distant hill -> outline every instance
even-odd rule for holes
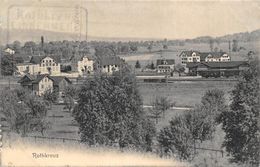
[[[51,31],[41,30],[24,30],[14,29],[16,30],[11,30],[9,33],[9,42],[13,42],[13,41],[17,40],[21,42],[31,41],[40,42],[40,37],[43,36],[44,36],[46,41],[56,41],[69,40],[69,41],[78,39],[78,38],[77,34],[69,33],[64,33]],[[143,40],[145,41],[154,40],[158,40],[160,39],[150,38],[108,38],[104,37],[88,36],[87,39],[89,41],[139,41]],[[0,34],[3,37],[1,38],[0,39],[0,43],[6,43],[7,32],[4,28]],[[85,34],[82,34],[81,36],[81,40],[85,40],[86,38]]]
[[[189,42],[200,43],[205,43],[212,39],[214,39],[219,42],[226,42],[234,40],[237,40],[241,42],[258,41],[260,41],[260,29],[257,29],[257,30],[250,32],[245,32],[230,34],[214,38],[215,37],[207,36],[203,36],[192,39],[187,39],[185,40]]]
[[[75,40],[77,39],[77,35],[72,33],[63,33],[51,31],[39,30],[23,30],[15,29],[17,30],[12,30],[8,33],[10,34],[9,38],[9,42],[14,42],[12,41],[18,40],[22,42],[28,41],[32,41],[39,42],[42,35],[45,37],[45,42],[50,41],[71,40]],[[235,39],[239,41],[247,42],[250,41],[260,41],[260,29],[250,32],[244,32],[232,34],[230,34],[218,37],[204,36],[199,37],[192,39],[185,39],[179,40],[181,39],[171,40],[172,41],[183,41],[195,43],[207,43],[212,39],[216,40],[219,42],[226,42],[231,41]],[[88,36],[88,41],[92,41],[90,40],[97,41],[147,41],[151,40],[155,41],[159,40],[163,40],[164,39],[148,38],[115,38],[98,37],[94,36]],[[4,28],[0,33],[1,38],[0,39],[0,43],[2,44],[6,43],[6,32],[7,32]],[[85,35],[82,35],[81,40],[85,40],[86,39]]]

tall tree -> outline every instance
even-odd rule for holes
[[[45,91],[43,95],[43,99],[47,102],[47,104],[51,107],[53,103],[57,102],[58,96],[59,96],[59,92],[56,90],[51,91],[53,90],[48,90],[46,91]]]
[[[233,40],[232,49],[233,52],[237,52],[238,50],[238,40]]]
[[[179,63],[174,67],[174,70],[178,72],[179,74],[180,77],[182,72],[183,73],[185,71],[185,67]]]
[[[160,97],[156,96],[152,103],[152,109],[150,111],[152,115],[155,119],[156,120],[156,124],[158,123],[158,119],[162,117],[161,116],[165,117],[165,113],[167,109],[168,110],[169,109],[171,105],[169,99],[168,101],[167,97]]]
[[[212,123],[217,122],[218,122],[219,117],[222,112],[227,110],[228,107],[226,103],[225,94],[223,90],[217,89],[211,89],[206,91],[201,100],[201,103],[204,108],[206,108],[207,111],[209,116],[212,116]]]
[[[233,90],[231,94],[232,102],[230,106],[230,110],[226,111],[221,114],[221,121],[223,125],[223,129],[226,133],[225,138],[223,145],[226,149],[228,153],[232,156],[231,160],[235,162],[259,165],[260,157],[260,144],[259,108],[260,100],[259,77],[259,62],[258,57],[250,61],[250,68],[243,73],[239,81]]]
[[[20,53],[21,51],[21,42],[17,41],[14,41],[13,44],[13,48],[15,52],[16,53]]]
[[[133,147],[137,149],[142,149],[146,150],[150,147],[152,139],[146,130],[147,126],[151,125],[147,119],[145,119],[144,112],[142,109],[142,101],[137,89],[134,75],[127,72],[129,70],[122,70],[120,73],[114,73],[113,76],[97,76],[92,80],[86,80],[85,84],[80,89],[78,105],[75,108],[73,112],[75,119],[79,124],[79,130],[82,142],[84,142],[90,145],[116,145],[121,148],[128,147]]]
[[[14,75],[13,74],[16,70],[16,68],[14,60],[14,56],[12,55],[3,55],[1,58],[1,74],[6,76],[10,75]]]
[[[150,53],[153,47],[153,41],[151,41],[148,45],[147,49],[148,49]]]
[[[135,68],[141,68],[140,62],[137,60],[135,66]]]
[[[65,95],[64,99],[65,105],[64,109],[68,109],[70,113],[72,111],[75,106],[75,100],[77,99],[78,95],[78,93],[76,87],[69,85],[71,86],[68,86],[65,88],[64,97]]]
[[[215,40],[211,39],[209,41],[210,49],[211,53],[212,52],[214,47],[214,41]]]
[[[150,66],[150,69],[154,70],[155,68],[155,64],[154,66],[153,60]]]

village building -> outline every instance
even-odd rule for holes
[[[194,62],[200,62],[200,52],[196,51],[184,51],[178,56],[182,59],[181,60],[182,65],[186,66],[187,63]]]
[[[248,69],[249,65],[247,61],[226,61],[222,62],[205,62],[193,63],[189,63],[188,62],[187,67],[189,70],[189,75],[198,75],[204,77],[219,77],[223,76],[225,77],[236,76],[240,74],[243,71],[247,69]]]
[[[22,76],[26,74],[35,75],[41,74],[60,75],[60,61],[59,57],[55,56],[32,56],[29,62],[27,63],[20,63],[16,65],[17,69],[17,73]]]
[[[201,63],[202,61],[209,62],[222,62],[231,61],[231,59],[229,55],[225,52],[203,52],[199,54],[201,55]]]
[[[25,75],[17,82],[20,83],[22,87],[27,89],[31,91],[32,91],[33,94],[40,96],[44,94],[47,90],[53,91],[53,81],[48,74],[34,75],[27,75],[29,74]]]
[[[158,59],[157,62],[157,73],[170,73],[174,71],[175,61],[174,59]]]
[[[11,55],[15,54],[15,50],[11,49],[13,48],[8,47],[3,51],[6,53],[10,54]]]
[[[32,91],[33,94],[41,96],[42,95],[47,91],[55,91],[59,92],[59,95],[62,95],[64,92],[67,86],[68,86],[72,83],[71,82],[67,77],[61,76],[51,76],[47,74],[31,75],[25,74],[18,82],[22,87]]]
[[[71,58],[71,71],[73,72],[77,72],[82,76],[84,74],[89,74],[93,73],[94,67],[94,62],[92,57],[88,55],[80,56],[76,56],[76,55]]]
[[[123,62],[123,60],[116,56],[106,56],[99,58],[97,61],[97,65],[98,71],[103,72],[101,73],[111,74],[116,71],[119,71],[119,69],[121,65]]]
[[[204,62],[220,62],[231,61],[231,59],[229,55],[225,52],[207,52],[189,51],[184,51],[178,56],[182,59],[181,60],[182,65],[186,66],[187,64],[187,63]]]
[[[60,93],[59,94],[61,97],[64,93],[66,88],[67,87],[73,83],[66,77],[62,76],[50,76],[50,77],[53,82],[53,90],[54,90]]]

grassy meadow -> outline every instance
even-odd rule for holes
[[[220,81],[206,80],[204,81],[175,81],[171,83],[165,84],[167,83],[138,83],[138,88],[143,99],[143,103],[146,105],[150,105],[153,100],[156,96],[161,96],[168,97],[168,100],[176,106],[181,106],[183,107],[187,106],[191,107],[195,105],[196,104],[200,103],[201,98],[205,92],[206,90],[218,88],[226,92],[226,98],[228,101],[228,92],[233,89],[233,88],[236,83],[236,81],[230,81],[226,80]]]

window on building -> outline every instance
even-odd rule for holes
[[[44,89],[44,85],[41,85],[41,88]]]

